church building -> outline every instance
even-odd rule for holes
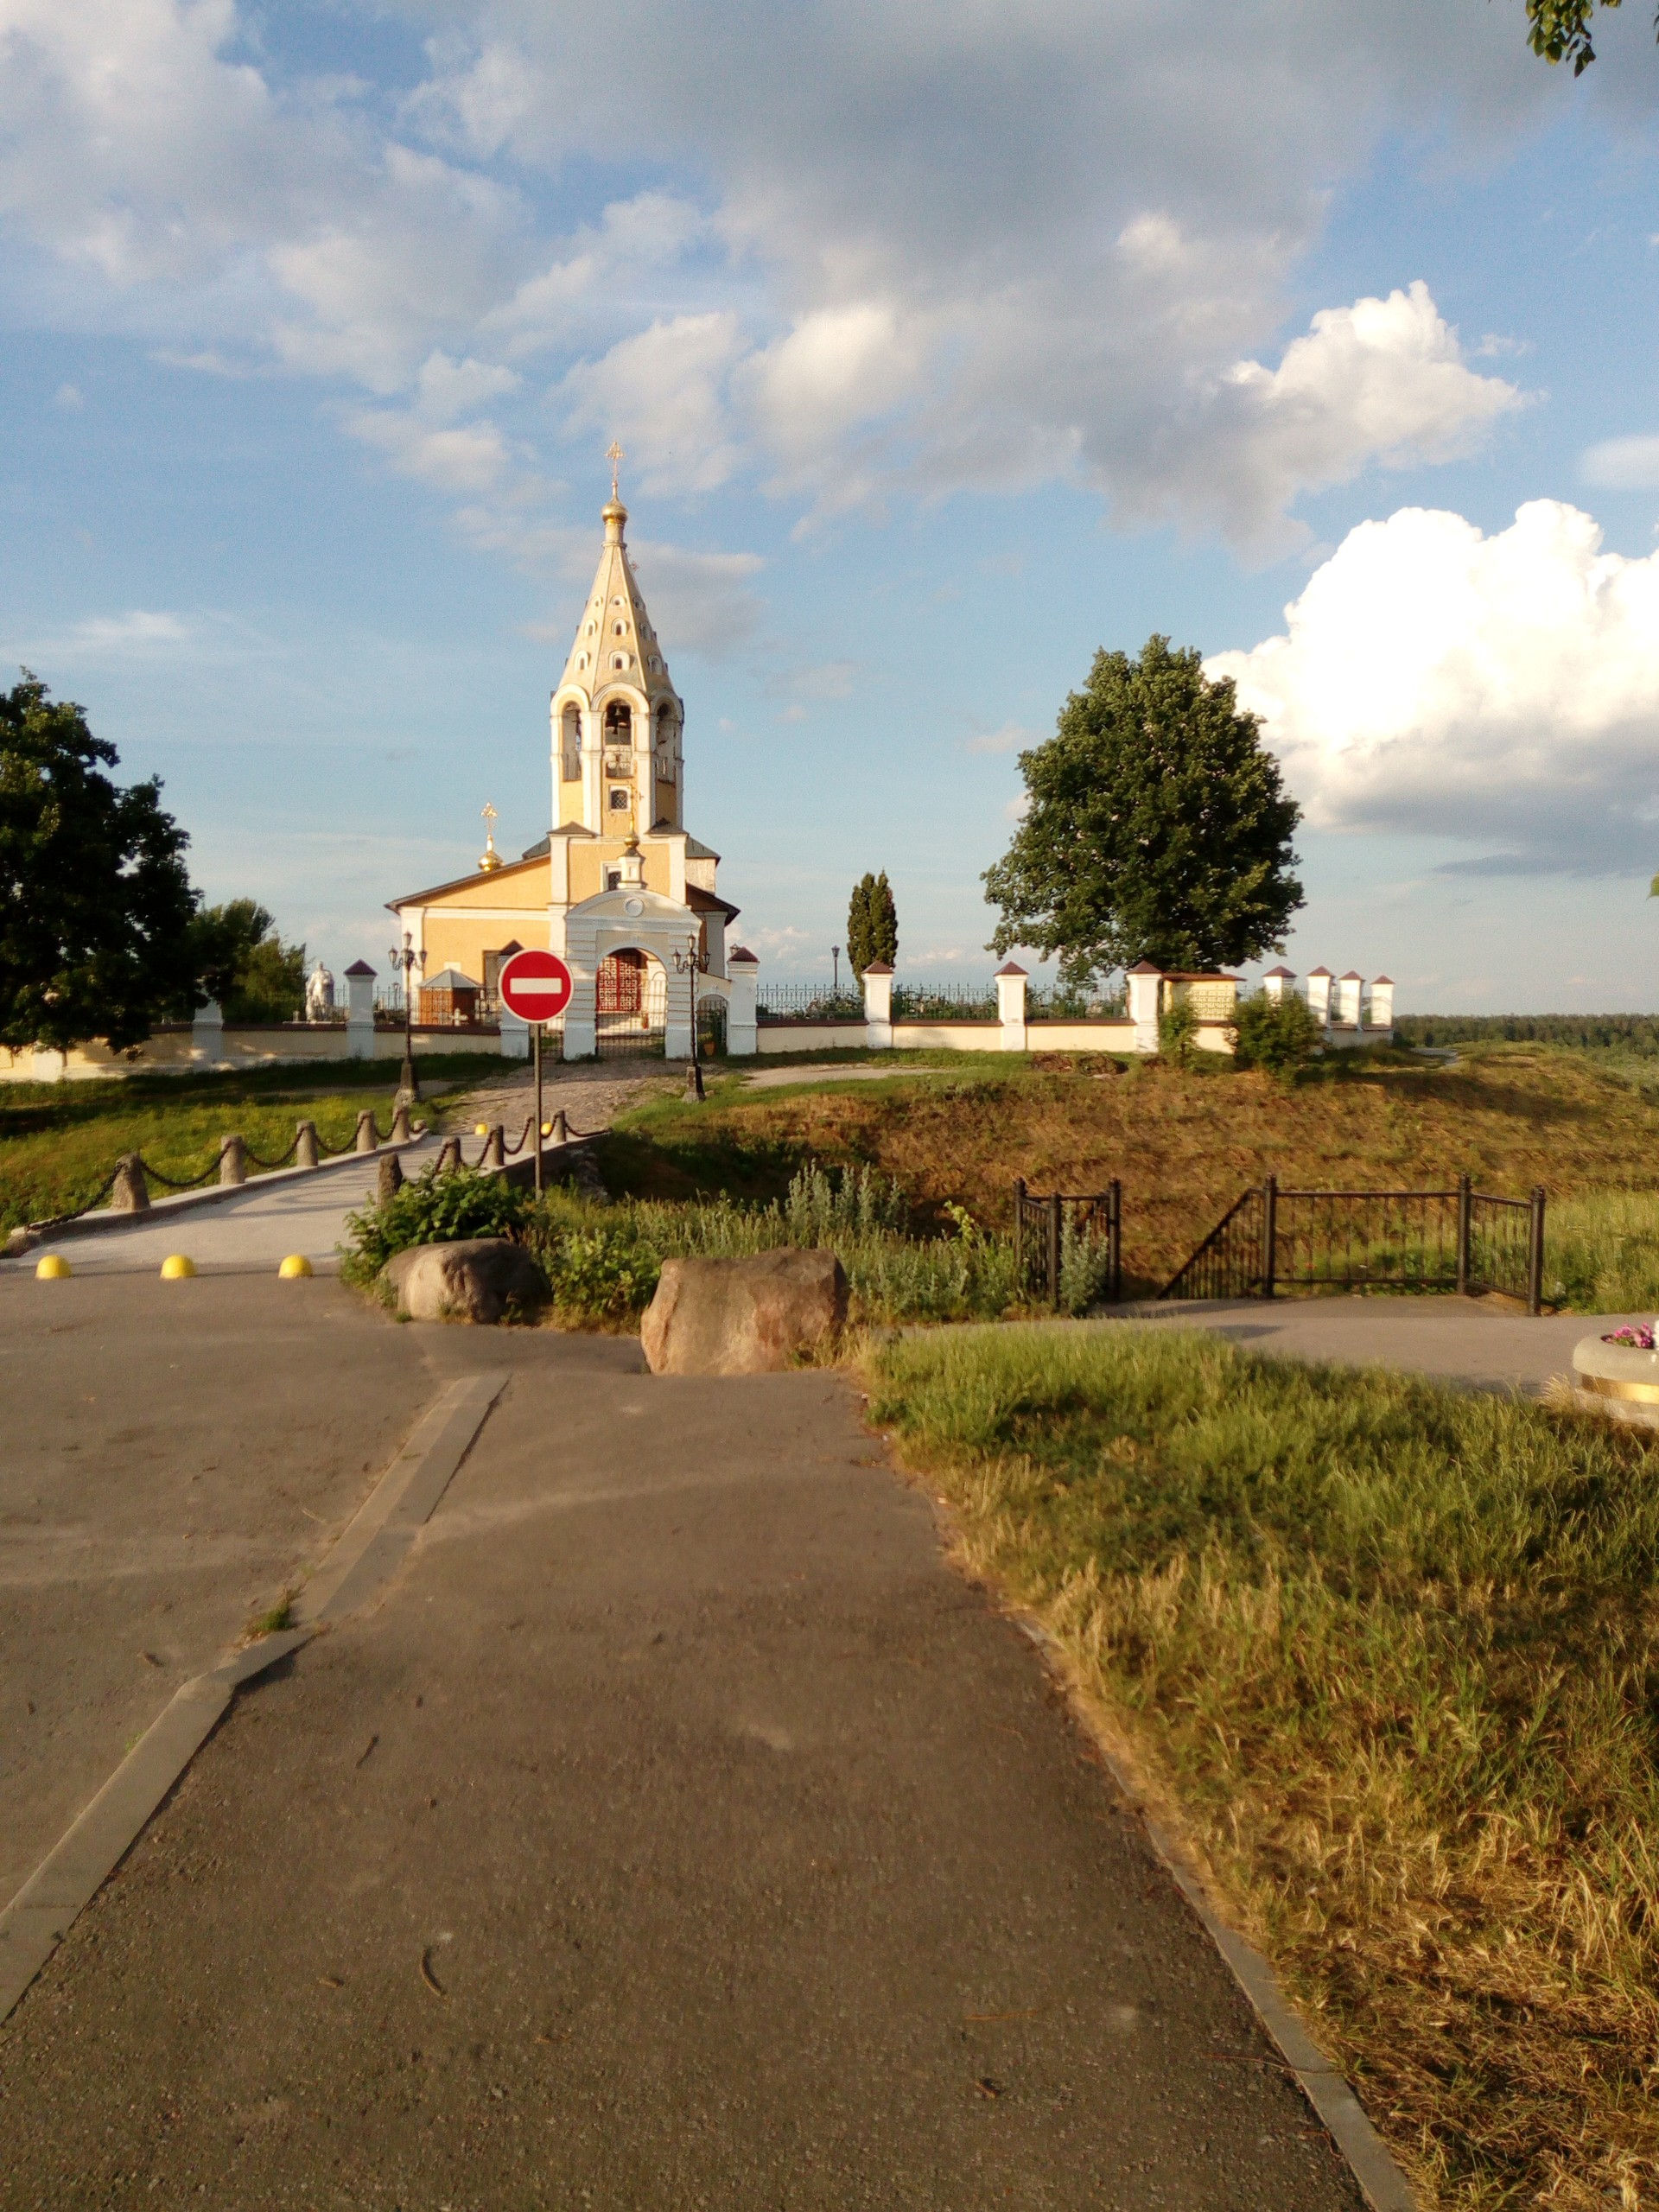
[[[513,950],[550,949],[567,960],[575,987],[563,1024],[566,1058],[660,1042],[670,1057],[690,1057],[700,1020],[722,1023],[728,991],[725,927],[739,911],[716,893],[719,855],[689,834],[684,820],[683,709],[642,597],[624,539],[627,515],[613,480],[598,567],[560,683],[551,696],[551,822],[556,826],[514,861],[496,853],[492,829],[474,873],[389,902],[413,943],[416,988],[425,999],[440,976],[453,995],[459,978],[493,1001],[498,968]]]

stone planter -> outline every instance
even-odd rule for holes
[[[1573,1354],[1576,1401],[1586,1409],[1636,1425],[1659,1428],[1659,1353],[1604,1341],[1598,1334],[1581,1338]]]

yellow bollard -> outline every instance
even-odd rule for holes
[[[50,1281],[67,1279],[72,1275],[71,1265],[60,1253],[47,1253],[39,1259],[35,1273],[37,1280]]]
[[[194,1278],[196,1273],[194,1262],[188,1255],[175,1254],[167,1256],[162,1262],[160,1271],[161,1280],[173,1281]]]
[[[307,1255],[301,1254],[291,1254],[283,1258],[278,1269],[279,1280],[296,1280],[311,1278],[314,1273],[311,1262]]]
[[[488,1136],[488,1125],[480,1122],[474,1125],[474,1135],[481,1137]]]

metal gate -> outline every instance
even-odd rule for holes
[[[1031,1296],[1059,1310],[1065,1301],[1069,1274],[1077,1282],[1104,1274],[1098,1294],[1106,1301],[1118,1303],[1122,1295],[1122,1185],[1116,1178],[1102,1193],[1084,1195],[1052,1194],[1044,1197],[1029,1192],[1023,1177],[1014,1182],[1014,1234],[1017,1267]]]
[[[1524,1199],[1478,1193],[1465,1174],[1452,1189],[1425,1192],[1313,1192],[1281,1189],[1274,1176],[1243,1193],[1159,1294],[1161,1299],[1230,1300],[1287,1292],[1370,1288],[1464,1294],[1497,1293],[1523,1303],[1535,1316],[1541,1310],[1546,1192],[1539,1185]]]
[[[629,1057],[664,1053],[667,976],[660,963],[639,950],[627,950],[607,956],[600,963],[595,985],[596,1050],[600,1057]]]

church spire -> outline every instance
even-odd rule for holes
[[[613,466],[612,497],[601,512],[605,537],[593,583],[552,704],[556,822],[575,822],[601,836],[683,826],[681,735],[683,711],[632,568],[625,535],[629,513],[620,499],[620,448],[613,443],[607,457]]]

